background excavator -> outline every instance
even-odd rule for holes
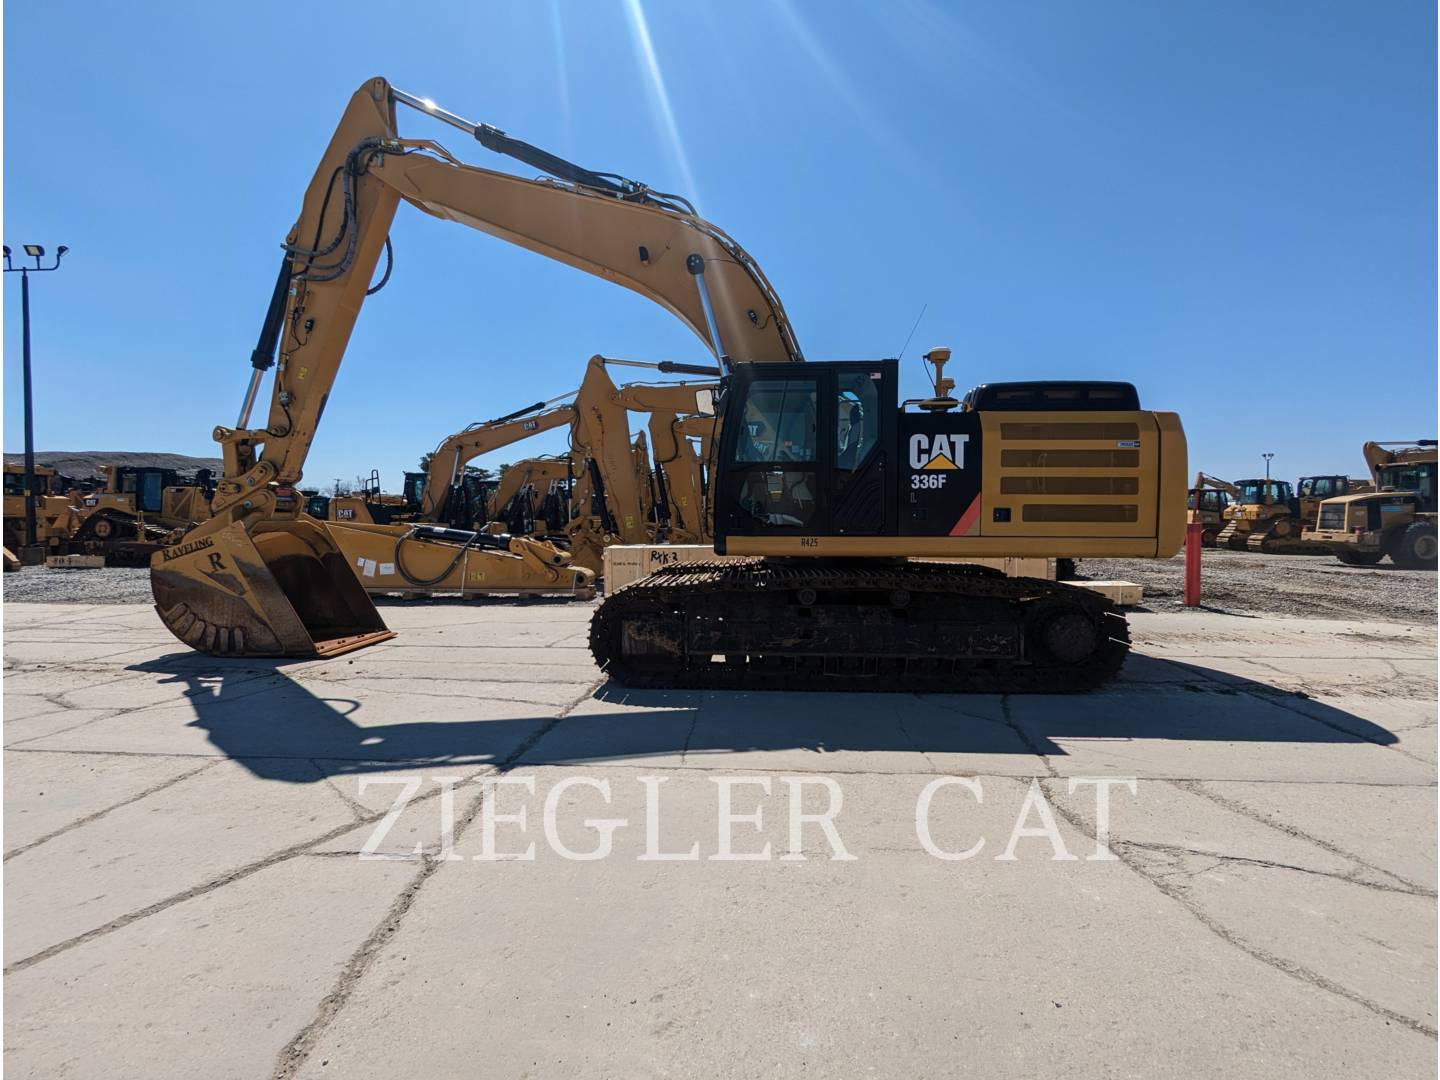
[[[1206,547],[1217,547],[1217,537],[1225,526],[1224,513],[1232,504],[1240,491],[1235,485],[1198,471],[1188,494],[1187,507],[1187,522],[1203,524],[1202,545]]]
[[[654,497],[645,438],[630,441],[628,413],[710,405],[715,384],[678,383],[615,385],[606,368],[610,364],[653,367],[665,372],[710,373],[714,370],[664,362],[657,365],[592,356],[572,403],[555,404],[569,394],[466,428],[445,439],[430,456],[429,467],[418,492],[406,501],[419,509],[405,520],[364,520],[354,515],[353,500],[332,500],[326,528],[369,593],[560,594],[586,599],[594,596],[594,581],[603,568],[603,548],[613,542],[633,543],[653,540]],[[475,458],[559,427],[568,427],[575,470],[582,474],[581,497],[593,501],[599,512],[589,513],[589,503],[571,510],[559,528],[536,541],[527,523],[506,533],[494,528],[495,507],[481,500],[467,480],[466,465]],[[686,476],[679,494],[684,510],[696,513],[688,489],[695,478]],[[373,513],[373,501],[362,505]]]
[[[298,221],[286,237],[281,267],[251,362],[253,370],[235,428],[215,428],[226,466],[212,502],[212,518],[154,556],[151,577],[157,610],[168,628],[192,647],[222,655],[334,655],[392,637],[325,525],[305,514],[296,485],[351,332],[383,253],[389,253],[388,229],[401,200],[439,218],[460,222],[636,291],[665,307],[708,344],[723,336],[748,359],[797,363],[802,357],[779,299],[751,257],[723,231],[696,215],[688,202],[617,175],[590,171],[483,124],[473,123],[376,78],[355,92],[305,194]],[[399,138],[396,106],[408,106],[469,133],[484,146],[546,174],[534,180],[463,164],[434,141]],[[250,427],[263,375],[276,369],[265,423]]]

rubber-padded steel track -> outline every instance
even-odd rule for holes
[[[681,564],[664,568],[606,598],[592,618],[590,644],[597,664],[618,682],[638,688],[857,690],[900,692],[1062,693],[1094,689],[1122,666],[1130,644],[1126,618],[1104,596],[1066,583],[1004,576],[995,570],[958,564],[759,560]]]

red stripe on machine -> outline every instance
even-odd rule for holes
[[[978,521],[981,505],[981,497],[977,495],[964,512],[950,531],[949,536],[958,537],[967,535]]]

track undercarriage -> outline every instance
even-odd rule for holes
[[[1119,670],[1129,649],[1126,618],[1104,597],[1074,586],[1039,579],[1011,578],[984,567],[897,562],[891,564],[768,560],[685,564],[665,568],[607,598],[591,621],[591,649],[599,666],[620,683],[641,688],[852,690],[914,692],[1061,693],[1094,689]]]

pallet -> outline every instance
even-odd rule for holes
[[[1143,598],[1143,586],[1136,583],[1121,581],[1073,581],[1068,584],[1098,592],[1120,607],[1132,607],[1140,605]]]
[[[72,555],[50,556],[46,558],[45,564],[48,569],[89,569],[104,568],[106,558],[102,555]]]

